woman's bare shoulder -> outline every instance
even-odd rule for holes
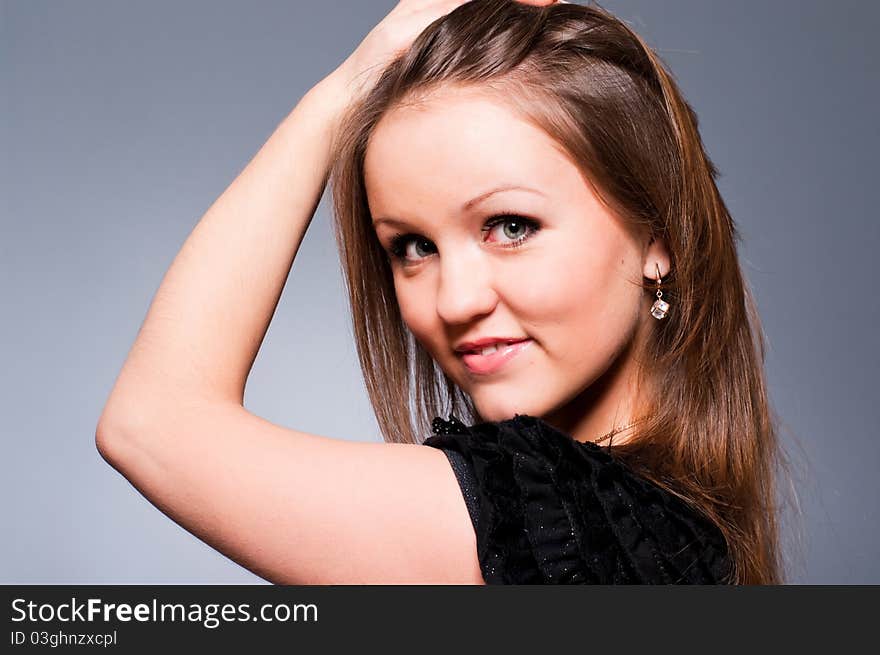
[[[475,533],[458,481],[443,451],[417,444],[391,444],[341,440],[281,427],[230,403],[203,403],[160,413],[164,418],[143,426],[116,420],[99,426],[96,442],[101,455],[159,509],[196,536],[261,577],[280,584],[484,584],[477,558]]]

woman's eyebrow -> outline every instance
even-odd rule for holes
[[[462,206],[461,211],[463,212],[471,210],[472,208],[496,193],[512,190],[522,190],[534,193],[543,196],[547,196],[541,191],[533,188],[520,185],[504,185],[485,192],[468,201]]]
[[[470,211],[476,206],[493,195],[501,192],[515,190],[522,190],[546,197],[546,194],[537,189],[520,185],[510,184],[497,187],[482,193],[464,203],[461,208],[462,213]],[[388,217],[378,217],[373,222],[374,229],[379,223],[387,223],[400,225],[404,226],[407,225],[406,221]]]

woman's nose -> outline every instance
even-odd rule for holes
[[[441,319],[450,324],[466,323],[482,315],[490,313],[496,305],[498,298],[494,286],[491,264],[477,254],[470,255],[461,255],[441,258],[439,286],[437,294],[437,312]]]

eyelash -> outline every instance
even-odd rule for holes
[[[525,241],[531,238],[541,229],[539,223],[535,220],[512,213],[500,213],[488,218],[481,231],[486,233],[496,226],[508,222],[514,222],[521,223],[528,228],[528,232],[515,240],[499,246],[505,248],[513,248],[521,246]],[[405,257],[406,253],[406,248],[410,240],[420,235],[411,233],[395,235],[391,240],[388,251],[391,258],[396,259],[406,264],[412,264],[418,262],[408,262]]]

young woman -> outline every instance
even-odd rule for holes
[[[413,0],[400,2],[341,66],[307,93],[246,168],[201,219],[164,278],[100,420],[96,439],[101,454],[169,517],[260,576],[281,583],[772,583],[780,580],[774,497],[777,438],[765,389],[761,328],[736,258],[736,229],[714,182],[716,172],[701,143],[695,115],[658,58],[637,34],[601,8],[554,2]],[[361,364],[385,444],[348,442],[282,428],[249,413],[242,405],[245,382],[300,243],[328,178],[332,179],[335,218]]]

